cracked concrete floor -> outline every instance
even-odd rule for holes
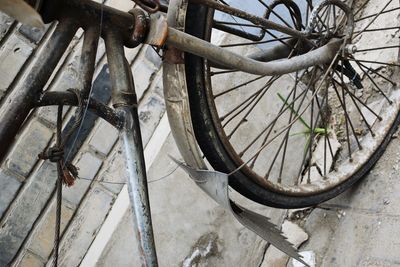
[[[299,222],[310,235],[308,240],[299,250],[304,251],[313,251],[316,256],[316,266],[325,266],[333,267],[337,266],[378,267],[391,267],[400,266],[400,228],[398,224],[400,217],[400,185],[399,180],[400,152],[399,148],[400,140],[397,136],[391,142],[384,154],[369,174],[355,186],[347,192],[313,210],[310,214]]]

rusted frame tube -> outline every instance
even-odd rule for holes
[[[113,101],[117,111],[122,117],[124,121],[124,125],[120,131],[120,137],[123,144],[124,151],[128,173],[128,192],[133,210],[134,224],[134,230],[138,243],[138,247],[141,257],[141,266],[154,267],[158,266],[153,233],[151,215],[148,194],[146,171],[140,129],[140,125],[137,110],[137,103],[131,71],[124,55],[123,42],[118,32],[109,29],[105,33],[105,42],[113,89]]]
[[[66,91],[68,92],[45,92],[35,104],[35,107],[52,106],[64,105],[71,106],[78,106],[78,100],[76,94]],[[89,102],[88,109],[118,129],[122,128],[123,121],[120,115],[111,108],[104,104],[92,98]],[[84,100],[84,105],[87,105],[87,100]]]
[[[228,68],[238,70],[257,75],[281,75],[293,72],[313,66],[328,63],[334,58],[337,52],[342,46],[344,40],[334,39],[324,46],[321,47],[302,55],[296,56],[292,58],[269,62],[262,62],[243,56],[220,47],[198,38],[169,27],[166,45],[205,58],[221,66],[224,66]]]
[[[91,88],[95,67],[97,50],[100,36],[100,29],[98,25],[94,25],[87,28],[84,33],[84,38],[82,50],[80,60],[80,84],[79,88],[81,91],[83,99],[88,99]]]
[[[26,78],[21,82],[17,86],[4,101],[8,104],[3,106],[0,115],[0,161],[3,160],[14,139],[20,128],[30,112],[44,87],[76,32],[78,28],[77,24],[71,19],[61,19],[54,32],[47,43],[43,48]]]
[[[138,42],[132,38],[135,20],[133,15],[91,0],[48,0],[40,12],[40,13],[46,23],[57,20],[61,17],[65,16],[75,20],[85,29],[95,25],[98,27],[102,26],[102,31],[101,36],[104,36],[104,29],[113,29],[114,31],[118,31],[122,38],[126,47],[134,47],[138,45]]]
[[[277,44],[270,48],[257,51],[246,56],[247,58],[262,62],[268,62],[281,59],[287,59],[291,53],[292,49],[290,47],[296,47],[296,52],[300,54],[303,54],[311,50],[311,47],[304,44],[298,45],[296,46],[296,42],[299,42],[295,39],[290,39],[286,41],[288,45],[284,44]],[[229,69],[224,66],[211,61],[209,61],[210,68],[211,67],[222,69]]]

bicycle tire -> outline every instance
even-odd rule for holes
[[[369,156],[369,158],[348,177],[344,180],[328,188],[305,194],[300,194],[289,192],[283,192],[277,189],[273,186],[269,186],[261,183],[252,177],[253,174],[251,170],[237,169],[244,161],[240,162],[232,157],[232,148],[227,146],[226,142],[221,140],[224,136],[225,132],[221,130],[220,122],[215,121],[216,105],[211,98],[209,92],[206,88],[207,81],[210,80],[210,73],[208,63],[206,60],[190,54],[185,54],[185,61],[186,81],[188,89],[192,120],[196,138],[201,149],[207,159],[214,169],[222,172],[229,173],[234,172],[230,177],[229,182],[231,187],[241,194],[250,199],[264,205],[279,208],[299,208],[313,206],[330,199],[338,195],[348,189],[363,177],[373,166],[384,152],[400,121],[400,114],[398,108],[396,113],[390,121],[390,125],[386,125],[387,128],[383,137],[374,151]],[[203,6],[189,3],[186,15],[186,19],[185,32],[205,40],[210,40],[211,30],[211,21],[213,11]]]

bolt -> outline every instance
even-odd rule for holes
[[[357,46],[353,44],[350,44],[346,46],[345,49],[346,53],[351,54],[352,54],[356,53],[358,49],[357,50]]]

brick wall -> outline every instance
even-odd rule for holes
[[[0,169],[0,266],[6,266],[12,263],[21,266],[43,266],[51,262],[54,234],[56,169],[54,164],[38,160],[37,154],[54,142],[54,135],[56,115],[56,107],[38,109],[32,113],[21,131],[15,144]],[[85,254],[122,187],[121,184],[100,183],[99,181],[122,182],[126,175],[111,175],[116,167],[120,173],[121,157],[117,131],[106,122],[99,120],[89,112],[85,118],[82,129],[74,147],[69,146],[81,178],[73,187],[63,189],[61,261],[64,266],[76,266]],[[46,43],[55,25],[49,25],[42,31],[21,25],[5,15],[0,13],[0,90],[1,106],[7,105],[5,98],[30,69],[38,51]],[[164,112],[160,71],[161,62],[157,54],[148,45],[125,51],[134,75],[140,77],[135,82],[139,100],[139,114],[143,131],[143,140],[146,145],[162,117]],[[74,87],[77,81],[80,51],[83,39],[81,30],[79,31],[52,76],[45,89],[61,91]],[[103,42],[101,42],[98,49],[96,70],[93,85],[94,97],[106,103],[110,100],[111,87]],[[132,8],[132,2],[110,0],[106,4],[125,10]],[[64,113],[64,129],[71,127],[75,114],[72,108]]]

